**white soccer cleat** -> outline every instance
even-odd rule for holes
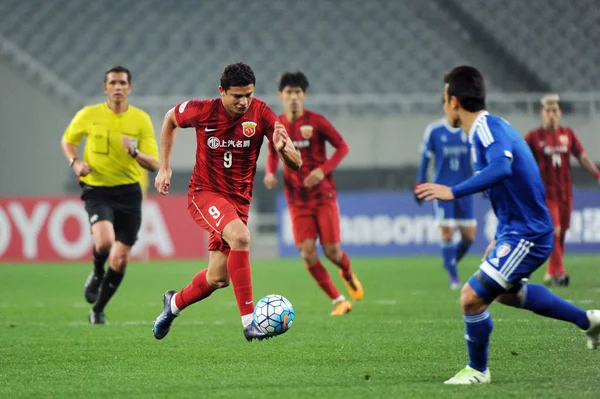
[[[483,372],[476,370],[467,365],[464,369],[457,373],[455,376],[444,382],[444,384],[455,385],[482,384],[487,383],[491,383],[491,376],[488,368]]]
[[[586,312],[589,322],[590,320],[590,326],[587,331],[584,332],[586,336],[588,341],[587,345],[589,349],[597,349],[600,345],[600,310],[589,310]]]

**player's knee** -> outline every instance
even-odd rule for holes
[[[108,255],[110,252],[112,246],[112,242],[109,240],[104,240],[99,243],[95,245],[96,252],[103,255]]]
[[[554,233],[557,237],[558,236],[561,234],[562,230],[560,226],[555,226],[554,229]]]
[[[127,253],[122,253],[119,252],[111,254],[110,263],[111,268],[118,272],[124,272],[127,266],[129,257]]]
[[[440,231],[441,233],[441,240],[444,241],[451,241],[453,237],[454,232],[453,228],[446,227],[442,227]]]
[[[465,284],[461,291],[460,303],[464,314],[474,314],[483,312],[488,306],[488,304],[471,288],[469,284]]]
[[[303,245],[299,247],[300,253],[300,254],[302,258],[308,265],[312,265],[318,262],[318,253],[315,245]]]
[[[229,243],[230,247],[235,250],[240,250],[249,249],[251,240],[250,231],[246,228],[240,229],[232,234],[232,242]]]
[[[339,246],[335,246],[331,247],[327,246],[328,247],[324,247],[324,251],[325,255],[330,261],[334,262],[338,262],[341,258],[343,254],[341,249]]]

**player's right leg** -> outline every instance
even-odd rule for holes
[[[458,264],[467,252],[475,239],[477,221],[474,213],[473,196],[467,196],[455,200],[455,215],[456,223],[461,235],[461,240],[456,247],[456,263]]]
[[[441,249],[444,268],[445,268],[448,274],[451,289],[460,289],[460,281],[458,277],[457,267],[456,250],[453,240],[454,231],[455,229],[448,220],[440,220]]]

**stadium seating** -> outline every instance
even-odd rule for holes
[[[497,38],[518,60],[526,65],[555,90],[566,91],[587,91],[600,89],[600,75],[598,71],[600,56],[597,46],[600,41],[600,9],[597,1],[589,0],[572,1],[518,0],[484,1],[474,0],[462,0],[456,3],[477,20],[484,23]]]
[[[278,74],[286,70],[302,69],[311,79],[313,93],[439,93],[441,76],[449,67],[468,61],[422,15],[424,6],[435,12],[445,5],[435,0],[305,1],[288,2],[263,0],[251,1],[181,0],[174,2],[160,0],[132,1],[103,0],[91,2],[68,0],[38,1],[3,0],[0,4],[0,34],[26,52],[84,96],[98,95],[102,73],[113,64],[124,64],[134,72],[133,83],[139,95],[215,95],[221,68],[227,63],[243,60],[254,67],[259,82],[257,94],[273,93]],[[489,1],[465,0],[458,3],[475,19],[486,18],[490,30],[515,56],[554,88],[564,90],[587,90],[600,87],[596,65],[600,64],[600,54],[594,47],[600,40],[600,29],[597,23],[600,8],[590,6],[590,1],[554,2],[551,9],[544,0],[507,0]]]

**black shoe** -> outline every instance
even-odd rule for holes
[[[95,325],[104,325],[105,323],[105,319],[104,312],[94,312],[93,310],[89,313],[88,318],[90,324]]]
[[[244,334],[245,337],[247,341],[251,341],[255,339],[260,340],[258,341],[263,340],[271,338],[271,337],[260,330],[253,322],[249,325],[243,330]]]
[[[570,276],[566,274],[563,274],[563,275],[555,277],[555,285],[563,287],[568,287],[570,282]]]
[[[93,304],[97,301],[98,296],[103,277],[96,274],[93,270],[88,277],[84,286],[84,297],[88,303]]]

